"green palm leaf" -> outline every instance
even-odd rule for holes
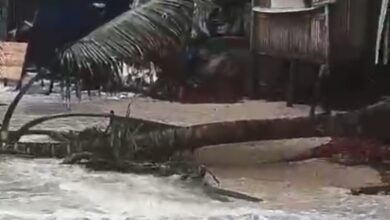
[[[187,41],[190,33],[194,11],[194,0],[153,0],[145,4],[122,14],[114,19],[93,31],[89,34],[71,45],[59,53],[59,59],[62,67],[66,68],[66,72],[77,72],[80,70],[87,70],[91,71],[98,67],[101,69],[110,70],[117,73],[120,68],[121,62],[132,63],[142,62],[152,57],[164,56],[169,51],[179,51]],[[205,0],[196,0],[199,1],[207,1]]]

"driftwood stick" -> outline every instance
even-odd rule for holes
[[[233,198],[247,201],[252,202],[259,202],[263,201],[262,199],[242,193],[231,190],[221,188],[208,185],[204,186],[204,189],[207,194],[216,194],[224,196]]]

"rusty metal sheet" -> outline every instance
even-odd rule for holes
[[[21,78],[22,70],[24,64],[27,47],[27,43],[11,42],[0,42],[0,79],[7,79],[12,81],[16,81],[20,79]]]

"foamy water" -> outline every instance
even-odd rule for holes
[[[5,157],[0,157],[0,219],[216,219],[276,219],[280,220],[323,219],[353,219],[351,218],[343,218],[339,215],[330,213],[306,212],[289,213],[279,210],[271,210],[263,209],[260,204],[247,203],[242,201],[221,202],[210,199],[198,188],[182,182],[176,178],[159,178],[148,176],[102,172],[89,172],[77,166],[70,166],[60,165],[58,160],[28,160]]]

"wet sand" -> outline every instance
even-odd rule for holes
[[[355,197],[349,195],[349,187],[380,183],[380,177],[377,172],[367,167],[345,167],[320,160],[315,160],[289,164],[271,164],[254,167],[229,168],[215,167],[211,168],[219,177],[222,183],[221,186],[230,189],[250,194],[258,197],[264,199],[263,205],[268,208],[307,211],[333,207],[341,199],[354,201]]]
[[[379,184],[381,183],[381,177],[377,171],[367,166],[359,166],[349,167],[333,163],[326,160],[318,159],[289,163],[280,161],[298,154],[319,144],[328,141],[328,138],[315,139],[299,139],[255,142],[231,145],[212,146],[199,150],[196,154],[197,159],[201,162],[205,163],[221,182],[221,187],[250,194],[258,197],[264,199],[263,206],[273,209],[281,209],[295,211],[305,211],[337,208],[337,204],[345,208],[351,203],[351,207],[357,204],[356,197],[349,194],[349,189],[355,187]]]
[[[272,208],[287,208],[303,210],[320,209],[324,206],[333,204],[337,201],[349,199],[345,189],[352,187],[381,182],[378,172],[368,167],[347,167],[320,160],[315,160],[297,163],[284,163],[280,161],[284,158],[296,155],[306,150],[317,146],[329,140],[325,138],[310,138],[308,139],[298,139],[274,141],[268,141],[207,147],[196,152],[196,158],[201,162],[209,166],[222,181],[222,186],[236,190],[253,194],[267,200],[264,204]],[[134,101],[129,99],[113,100],[113,98],[103,98],[93,97],[89,101],[87,97],[81,103],[73,99],[72,112],[83,112],[106,113],[113,109],[118,116],[126,113],[128,104],[132,102],[131,113],[133,117],[142,118],[179,125],[189,125],[220,121],[226,121],[242,119],[259,119],[303,116],[308,115],[309,106],[297,105],[292,108],[287,108],[284,102],[247,101],[235,104],[180,104],[154,100],[147,98],[138,98]],[[16,128],[27,121],[40,115],[66,112],[65,106],[62,102],[59,95],[44,96],[35,94],[31,94],[24,97],[16,112],[11,127]],[[39,127],[43,129],[82,129],[86,127],[106,123],[106,120],[81,118],[60,120],[46,123]],[[12,93],[0,93],[0,103],[10,103]],[[0,106],[0,114],[4,114],[6,106]]]

